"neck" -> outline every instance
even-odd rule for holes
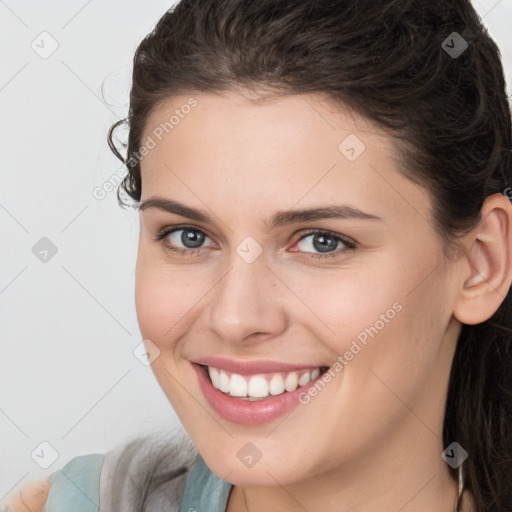
[[[389,511],[412,512],[454,512],[458,494],[458,480],[454,478],[449,468],[440,455],[444,448],[441,439],[433,437],[433,433],[425,428],[420,439],[404,442],[403,431],[394,441],[390,440],[377,451],[373,451],[365,458],[336,469],[331,467],[315,473],[315,478],[282,486],[278,481],[273,487],[234,486],[230,495],[226,512],[295,512],[299,510],[314,512],[333,510],[340,512],[385,512]],[[469,496],[465,496],[459,512],[470,512]],[[417,418],[411,416],[411,424],[407,430],[418,433]]]

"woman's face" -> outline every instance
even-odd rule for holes
[[[333,109],[317,95],[290,96],[258,104],[232,92],[218,95],[200,93],[175,97],[161,104],[149,117],[143,137],[141,227],[136,274],[136,303],[140,329],[150,355],[155,376],[206,463],[220,476],[238,485],[284,485],[335,471],[353,477],[369,463],[398,467],[410,460],[440,459],[442,423],[449,372],[460,324],[452,317],[456,279],[442,255],[442,243],[432,227],[431,200],[426,190],[398,173],[397,154],[387,134],[359,116]],[[215,387],[205,373],[211,366]]]

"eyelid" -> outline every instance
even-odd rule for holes
[[[342,241],[344,243],[349,246],[355,246],[357,245],[355,241],[349,237],[340,233],[337,233],[329,230],[316,228],[317,229],[311,229],[307,231],[307,232],[300,236],[297,242],[300,241],[309,236],[317,234],[322,234],[327,235]]]
[[[205,229],[197,226],[186,224],[180,224],[176,225],[168,226],[163,227],[157,231],[157,236],[165,236],[173,232],[181,230],[186,230],[197,231],[202,233],[209,238],[211,238]]]

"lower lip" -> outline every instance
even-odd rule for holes
[[[194,369],[198,375],[199,383],[202,391],[211,407],[223,418],[234,423],[249,425],[254,425],[267,423],[277,419],[290,411],[300,403],[298,398],[301,393],[308,391],[308,388],[314,386],[318,378],[292,392],[285,392],[272,398],[266,398],[256,401],[249,401],[227,395],[214,387],[211,383],[205,372],[205,368],[199,365],[192,363]]]

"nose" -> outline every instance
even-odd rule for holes
[[[227,272],[213,290],[210,305],[209,327],[224,342],[236,345],[243,343],[244,345],[269,339],[279,335],[286,329],[286,313],[283,301],[283,293],[279,293],[280,287],[279,280],[269,267],[263,255],[259,256],[256,261],[249,263],[234,252]]]

